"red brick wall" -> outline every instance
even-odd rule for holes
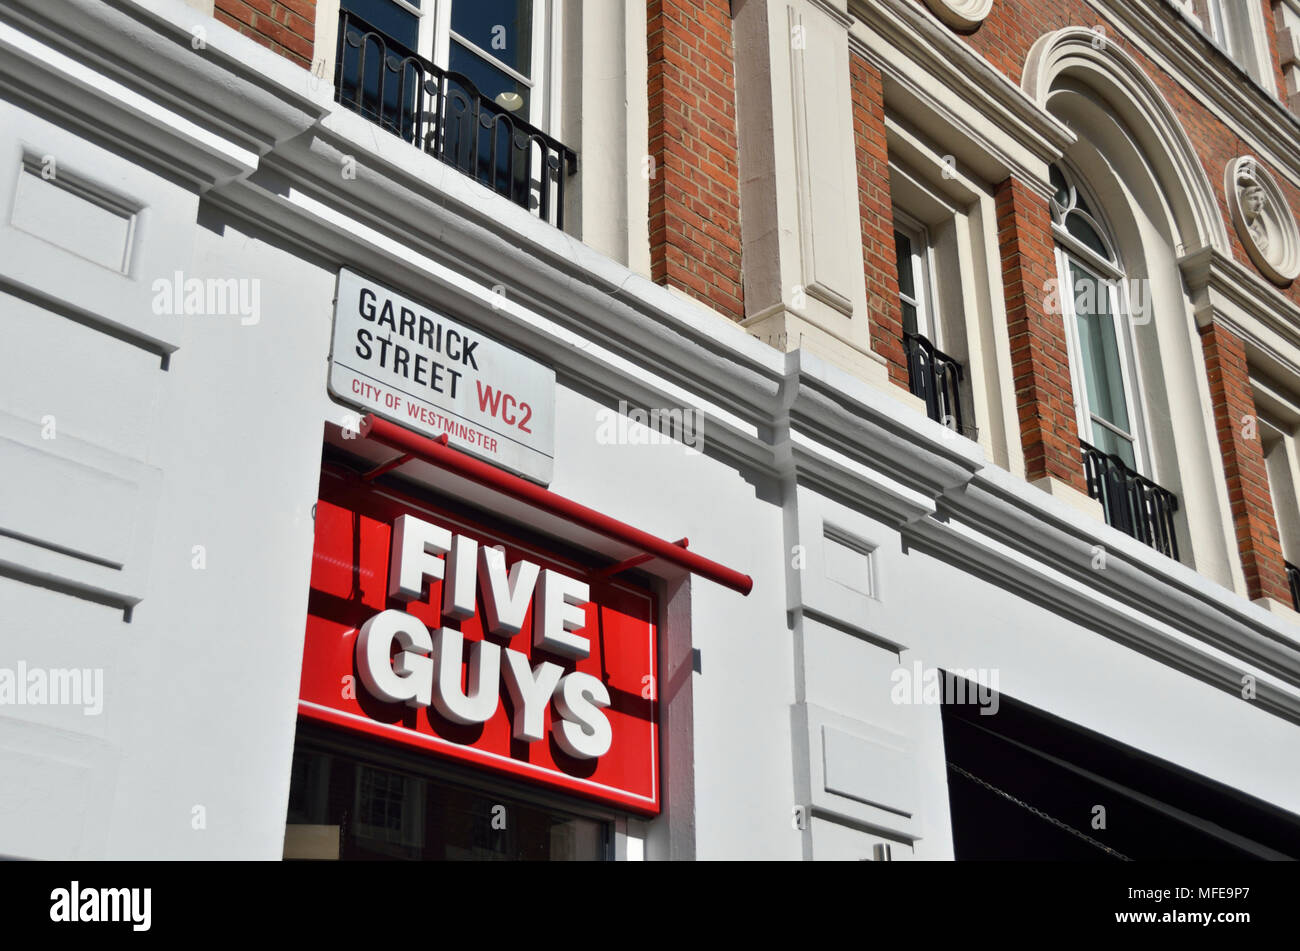
[[[881,74],[856,53],[850,53],[850,72],[859,204],[871,348],[887,360],[890,379],[904,388],[908,387],[908,368],[902,340],[903,330],[894,242]]]
[[[316,0],[215,0],[214,16],[218,20],[303,67],[310,69],[313,53]]]
[[[1236,259],[1251,270],[1255,269],[1232,226],[1223,185],[1225,167],[1231,159],[1253,150],[1224,125],[1196,98],[1123,39],[1117,27],[1099,15],[1085,0],[1054,0],[1049,4],[1038,0],[997,0],[981,28],[961,39],[1017,85],[1021,79],[1026,56],[1034,41],[1045,33],[1068,26],[1103,27],[1107,38],[1134,59],[1158,88],[1181,123],[1201,161],[1219,204]],[[1300,211],[1300,190],[1274,173],[1293,211]],[[1294,283],[1283,291],[1300,306],[1300,283]],[[1172,17],[1178,15],[1153,2],[1153,15]],[[1207,57],[1215,54],[1208,38],[1205,42]]]
[[[649,0],[648,9],[649,154],[655,163],[650,184],[649,224],[652,276],[656,282],[680,289],[737,321],[744,317],[741,259],[738,156],[733,35],[728,0]]]
[[[1069,475],[1076,485],[1083,481],[1077,461],[1064,462],[1066,444],[1073,444],[1074,423],[1064,348],[1053,341],[1060,328],[1059,315],[1040,328],[1041,310],[1033,305],[1044,260],[1040,235],[1047,213],[1043,202],[1012,183],[1003,183],[998,192],[999,224],[1015,380],[1029,478],[1038,474]],[[1107,38],[1134,59],[1164,96],[1195,149],[1217,200],[1236,260],[1255,270],[1232,225],[1224,189],[1224,171],[1228,160],[1254,150],[1222,124],[1199,100],[1123,40],[1118,29],[1082,0],[998,0],[982,27],[962,40],[1018,85],[1029,48],[1044,33],[1067,26],[1104,27]],[[1288,605],[1289,595],[1261,442],[1244,436],[1242,419],[1255,413],[1245,352],[1239,337],[1214,326],[1201,332],[1238,543],[1250,597],[1268,596]],[[1293,211],[1300,210],[1300,190],[1274,173]],[[1300,305],[1300,284],[1294,283],[1283,292]],[[1021,223],[1022,200],[1028,204],[1028,232]],[[1158,8],[1152,15],[1173,16],[1173,12]],[[1207,59],[1217,56],[1206,40]]]
[[[1217,431],[1223,456],[1231,509],[1249,597],[1267,596],[1289,606],[1291,602],[1264,458],[1263,445],[1259,437],[1244,345],[1240,337],[1220,326],[1211,325],[1200,329],[1214,408]]]
[[[1085,493],[1087,489],[1082,463],[1072,389],[1065,326],[1059,308],[1049,308],[1048,282],[1056,279],[1054,244],[1047,202],[1017,179],[1010,178],[1001,183],[995,192],[998,231],[1016,400],[1028,480],[1051,476]]]

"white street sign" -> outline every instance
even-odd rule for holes
[[[555,374],[552,369],[424,305],[404,297],[345,268],[339,272],[329,383],[331,395],[432,438],[447,434],[450,445],[537,482],[548,485],[553,470]]]

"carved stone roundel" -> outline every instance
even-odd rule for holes
[[[1228,163],[1225,175],[1225,190],[1234,227],[1251,260],[1268,279],[1279,285],[1287,285],[1300,275],[1300,230],[1281,190],[1272,176],[1252,157],[1244,156]]]

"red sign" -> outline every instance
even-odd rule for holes
[[[458,510],[415,499],[390,488],[364,483],[355,473],[329,468],[322,471],[300,696],[300,714],[646,814],[659,811],[656,605],[650,593],[627,582],[592,578],[590,566],[484,524]]]

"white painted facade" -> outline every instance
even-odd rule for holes
[[[617,855],[626,858],[860,859],[887,842],[895,859],[953,857],[940,709],[890,701],[896,668],[997,669],[1003,694],[1300,815],[1300,627],[1290,610],[1245,599],[1202,368],[1165,376],[1182,492],[1194,497],[1190,564],[1180,564],[1105,526],[1095,504],[1062,486],[1027,484],[1014,408],[990,183],[1012,171],[1045,184],[1048,162],[1076,138],[1041,99],[979,69],[920,5],[890,1],[868,22],[833,2],[737,3],[737,37],[767,44],[740,101],[741,147],[767,160],[744,194],[749,319],[742,328],[648,279],[644,5],[567,3],[562,27],[582,63],[565,75],[560,139],[581,153],[566,235],[332,102],[333,88],[177,0],[14,0],[0,18],[0,473],[0,666],[103,668],[103,713],[61,705],[0,709],[0,855],[39,858],[277,858],[282,854],[321,449],[350,411],[326,395],[335,278],[354,268],[554,367],[557,377],[554,491],[753,576],[749,597],[664,569],[661,641],[664,813],[652,821],[620,820]],[[850,43],[880,65],[896,95],[926,107],[889,126],[894,190],[945,228],[963,293],[949,308],[974,366],[978,441],[957,438],[890,383],[867,341],[859,226],[838,191],[855,186],[846,64]],[[1268,340],[1291,333],[1254,320],[1278,298],[1222,254],[1226,236],[1206,233],[1203,258],[1170,253],[1150,266],[1192,288],[1153,343],[1174,360],[1189,353],[1202,312],[1227,309]],[[706,449],[597,443],[598,412],[618,404],[702,410]],[[154,281],[175,277],[255,282],[257,317],[156,314]],[[781,39],[796,21],[835,55],[793,59]],[[935,178],[930,159],[960,149],[959,174]],[[1192,232],[1198,222],[1194,198],[1169,216]],[[808,310],[791,312],[793,286],[807,288]],[[1256,679],[1257,698],[1240,699],[1242,676]],[[1294,155],[1273,170],[1294,179]]]

